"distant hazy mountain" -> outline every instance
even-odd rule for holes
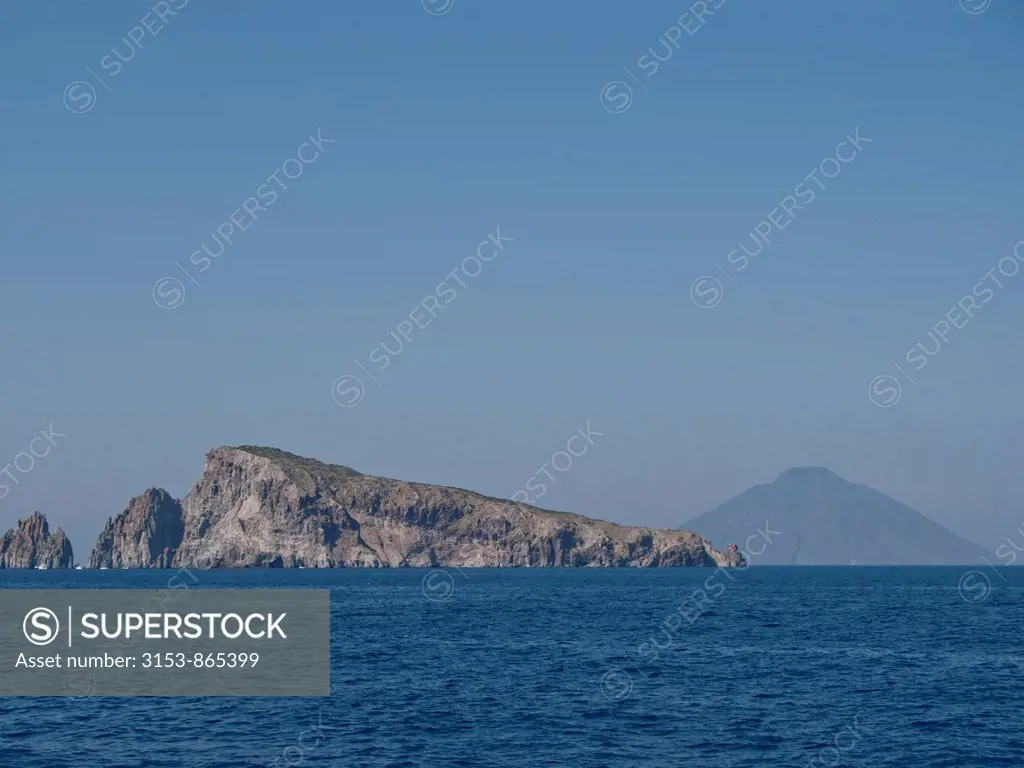
[[[827,469],[808,467],[788,469],[772,483],[756,486],[712,510],[687,521],[683,527],[711,540],[735,542],[753,565],[793,565],[968,564],[997,561],[992,553],[960,537],[911,508],[869,487],[850,483]],[[771,530],[765,531],[766,520]]]

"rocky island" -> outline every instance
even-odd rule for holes
[[[91,568],[342,567],[435,567],[440,566],[567,567],[742,566],[746,563],[735,545],[719,552],[706,539],[689,532],[623,526],[567,513],[553,512],[460,489],[365,475],[347,467],[330,465],[268,447],[221,447],[207,453],[204,474],[180,502],[161,489],[151,489],[132,500],[122,514],[108,520],[89,559]]]
[[[0,541],[0,569],[19,568],[72,568],[74,564],[73,550],[70,541],[61,528],[57,528],[51,535],[46,517],[41,512],[36,512],[24,520],[18,520],[16,527],[8,531]]]

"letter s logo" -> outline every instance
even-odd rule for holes
[[[706,275],[698,278],[692,283],[690,291],[691,298],[695,305],[701,308],[712,308],[718,305],[724,296],[724,289],[721,282],[717,278]]]
[[[889,408],[896,404],[899,400],[901,396],[901,387],[898,381],[891,375],[881,375],[873,379],[869,386],[869,397],[872,403],[881,408]]]
[[[77,114],[83,114],[89,112],[95,104],[96,100],[96,92],[94,87],[86,81],[74,81],[65,87],[63,98],[66,108],[70,111]]]
[[[179,307],[183,304],[185,296],[183,283],[176,278],[166,277],[157,281],[154,285],[152,293],[154,301],[159,308],[166,310],[173,310]]]
[[[622,81],[610,81],[601,89],[600,100],[602,105],[605,110],[613,114],[619,114],[628,110],[633,101],[634,95],[630,86]]]
[[[55,640],[59,632],[60,623],[58,618],[52,610],[40,607],[30,610],[23,621],[23,631],[26,638],[35,645],[40,646],[47,645]]]

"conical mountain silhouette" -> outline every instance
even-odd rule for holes
[[[712,540],[737,543],[753,565],[874,565],[891,564],[914,565],[975,564],[987,560],[995,564],[996,557],[983,548],[964,539],[911,508],[872,488],[849,482],[827,469],[818,467],[799,467],[784,471],[773,483],[755,486],[712,510],[687,521],[682,527]],[[767,537],[758,533],[765,530],[766,522],[772,531]]]

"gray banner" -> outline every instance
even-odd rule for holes
[[[0,590],[0,696],[328,696],[330,692],[330,590],[200,590]]]

